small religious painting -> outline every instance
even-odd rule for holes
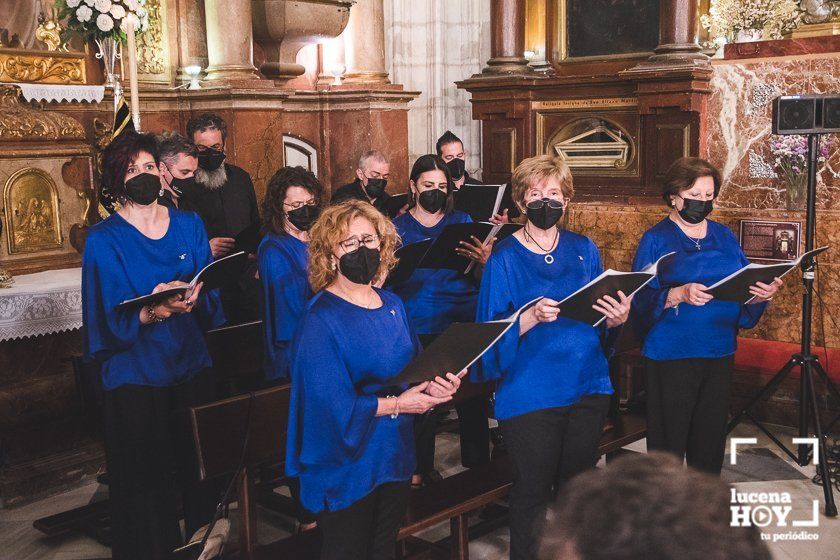
[[[62,248],[62,238],[60,225],[59,202],[56,184],[47,172],[34,168],[27,168],[18,171],[9,178],[4,189],[4,207],[5,229],[9,254],[29,253]]]
[[[796,259],[799,255],[801,222],[758,221],[740,220],[740,242],[746,256],[749,260],[787,261]]]

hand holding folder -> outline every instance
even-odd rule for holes
[[[217,260],[207,265],[188,283],[178,281],[168,283],[170,287],[158,290],[149,294],[122,301],[117,308],[135,307],[139,308],[146,305],[159,303],[176,296],[180,296],[187,301],[197,290],[200,283],[204,290],[212,290],[235,282],[241,275],[249,258],[245,252],[240,252]]]
[[[663,265],[674,253],[673,252],[662,256],[657,261],[641,271],[635,272],[622,272],[608,269],[596,278],[559,302],[559,316],[587,323],[595,327],[608,318],[604,304],[605,298],[610,297],[616,304],[621,300],[620,293],[625,295],[629,299],[652,280],[657,275],[659,267]]]
[[[541,298],[537,298],[527,303],[508,318],[502,320],[479,323],[453,323],[426,348],[393,379],[393,384],[420,383],[432,380],[446,372],[461,372],[457,375],[462,378],[468,369],[472,365],[488,350],[515,324],[518,317]]]
[[[705,292],[716,299],[749,304],[757,297],[750,289],[760,282],[766,285],[770,284],[777,278],[781,279],[804,261],[812,258],[828,249],[830,246],[824,246],[805,253],[795,260],[781,263],[767,265],[751,263],[707,288]]]

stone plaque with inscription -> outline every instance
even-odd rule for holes
[[[746,256],[750,260],[754,259],[776,261],[786,261],[796,259],[799,255],[801,222],[758,221],[740,220],[740,242]]]

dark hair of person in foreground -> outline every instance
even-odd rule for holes
[[[547,525],[540,558],[572,560],[770,560],[771,556],[756,527],[730,527],[730,486],[715,477],[683,466],[682,461],[669,454],[654,452],[623,457],[601,469],[586,472],[567,483],[557,502],[555,520]]]

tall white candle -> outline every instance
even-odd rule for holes
[[[130,89],[130,102],[135,130],[140,131],[140,121],[139,100],[137,70],[135,28],[132,20],[128,18],[125,24],[125,32],[127,36],[127,46],[129,67]]]

